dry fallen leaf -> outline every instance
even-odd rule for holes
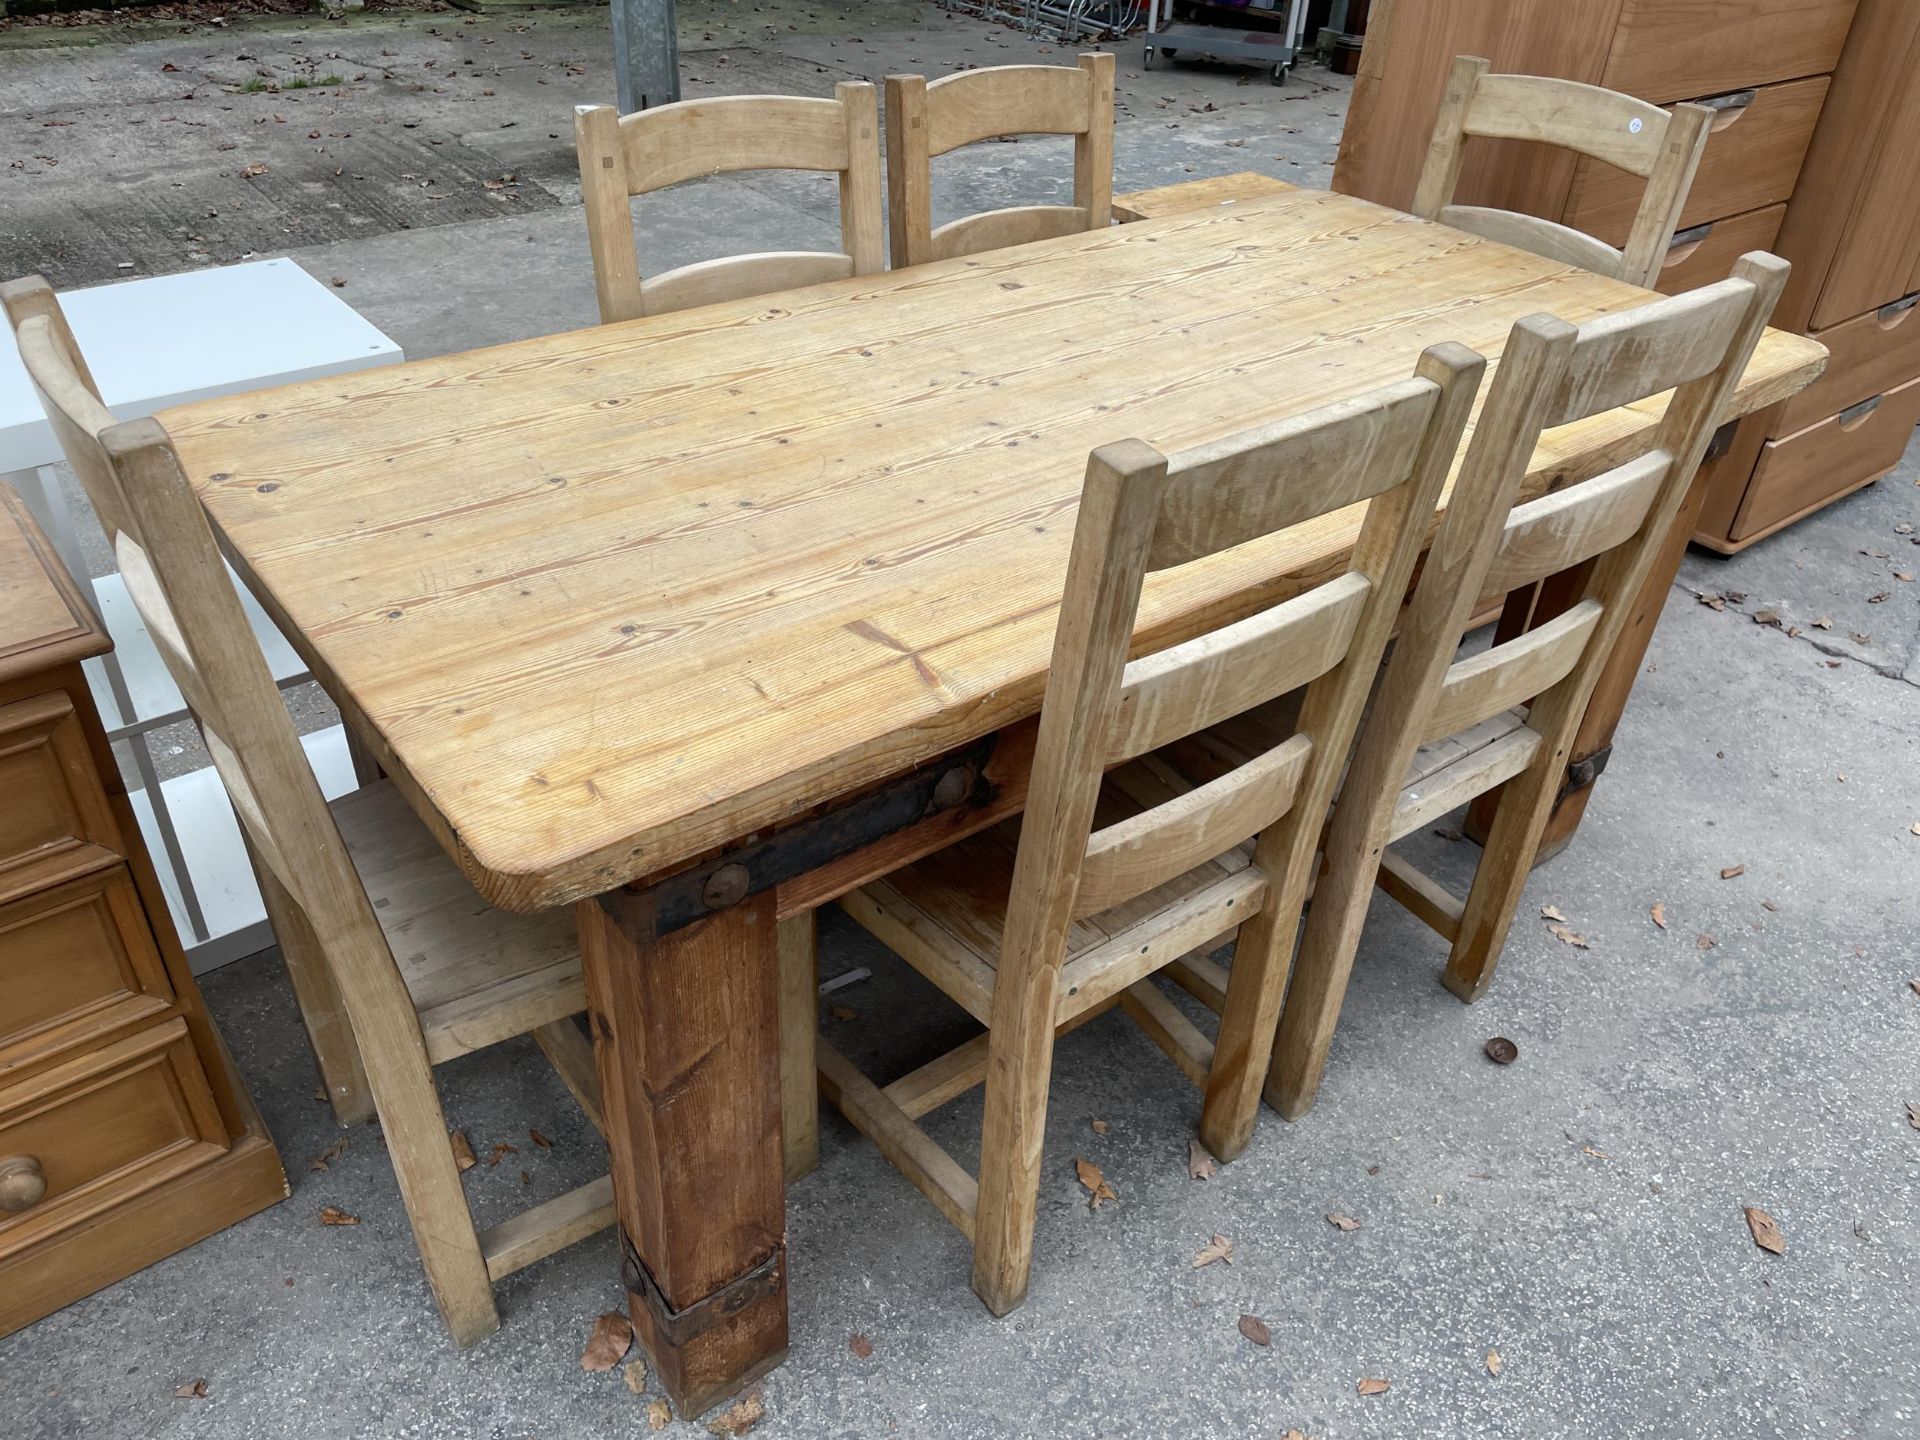
[[[1197,1139],[1190,1137],[1188,1167],[1190,1178],[1196,1180],[1207,1180],[1214,1176],[1218,1168],[1218,1162]]]
[[[1229,1238],[1219,1234],[1214,1234],[1209,1243],[1192,1258],[1191,1267],[1196,1269],[1205,1267],[1218,1261],[1223,1261],[1231,1265],[1233,1257],[1233,1243]]]
[[[519,1153],[517,1147],[505,1142],[499,1142],[493,1146],[488,1159],[489,1166],[497,1166],[505,1155]]]
[[[1089,1122],[1093,1132],[1099,1135],[1107,1135],[1111,1128],[1110,1123],[1100,1119],[1094,1119]]]
[[[337,1157],[348,1148],[349,1141],[346,1137],[342,1137],[310,1159],[308,1165],[310,1170],[323,1172],[328,1170],[330,1162]]]
[[[255,162],[247,165],[241,171],[237,172],[240,178],[250,180],[268,172],[268,166],[261,162]]]
[[[457,1170],[463,1173],[477,1165],[478,1161],[464,1132],[456,1130],[450,1134],[451,1147],[456,1163]]]
[[[1089,1208],[1097,1210],[1104,1201],[1117,1200],[1117,1196],[1105,1179],[1099,1167],[1084,1158],[1077,1158],[1075,1162],[1077,1179],[1089,1193]]]
[[[1328,1222],[1343,1233],[1349,1233],[1360,1228],[1360,1222],[1340,1212],[1329,1212],[1326,1217]]]
[[[1657,927],[1665,930],[1667,925],[1664,902],[1657,902],[1650,909],[1650,918]]]
[[[361,1223],[359,1217],[334,1206],[328,1205],[321,1208],[319,1215],[320,1223],[325,1226],[356,1226]]]
[[[1728,867],[1723,867],[1720,871],[1720,878],[1726,880],[1737,878],[1745,873],[1747,866],[1743,863]]]
[[[1282,1434],[1281,1440],[1309,1440],[1305,1433],[1296,1428],[1290,1428]]]
[[[1920,836],[1920,821],[1916,821],[1910,828],[1910,833]]]
[[[735,1403],[707,1424],[708,1433],[717,1436],[741,1436],[752,1430],[765,1416],[764,1406],[758,1395],[748,1395]]]
[[[1519,1047],[1510,1038],[1502,1036],[1490,1037],[1482,1049],[1487,1057],[1495,1063],[1503,1066],[1511,1064],[1519,1057]]]
[[[583,1352],[580,1363],[583,1371],[602,1372],[610,1370],[626,1355],[632,1344],[632,1326],[624,1312],[606,1312],[598,1317]]]
[[[1374,1378],[1363,1378],[1357,1382],[1357,1393],[1362,1396],[1371,1396],[1386,1393],[1390,1388],[1390,1382],[1384,1379]]]
[[[645,1358],[638,1358],[626,1363],[622,1368],[623,1379],[629,1391],[637,1396],[646,1393],[648,1378],[648,1367]]]
[[[529,1129],[529,1137],[533,1144],[540,1149],[551,1149],[553,1142],[536,1129]]]
[[[1565,923],[1569,918],[1555,906],[1548,905],[1542,907],[1540,913],[1543,918],[1551,921]]]
[[[1696,938],[1696,949],[1703,951],[1708,950],[1716,947],[1718,943],[1715,937],[1708,933],[1702,932]]]
[[[1906,1106],[1910,1127],[1920,1131],[1920,1101],[1907,1101]]]
[[[1770,912],[1777,912],[1780,908],[1777,903],[1770,900],[1763,900],[1761,903],[1762,908]]]
[[[1590,1144],[1581,1146],[1581,1153],[1593,1158],[1607,1160],[1612,1158],[1610,1154],[1601,1150]]]
[[[1814,628],[1825,630],[1831,630],[1833,623],[1831,617],[1825,616],[1814,619],[1811,623]]]
[[[1767,1212],[1756,1207],[1745,1207],[1744,1213],[1755,1243],[1758,1247],[1777,1255],[1784,1255],[1785,1249],[1784,1236],[1777,1221]]]
[[[1589,943],[1585,937],[1562,924],[1554,924],[1549,926],[1550,933],[1562,942],[1574,948],[1589,949]]]
[[[206,1398],[208,1392],[206,1379],[196,1379],[177,1387],[174,1393],[176,1398]]]
[[[845,1022],[849,1022],[858,1018],[857,1012],[851,1008],[843,1005],[834,1005],[827,1008],[829,1015],[834,1019]]]
[[[1489,1374],[1496,1377],[1500,1375],[1503,1364],[1502,1358],[1497,1349],[1490,1349],[1486,1352],[1485,1361],[1486,1368]]]
[[[1250,1314],[1242,1314],[1237,1323],[1240,1333],[1251,1342],[1262,1347],[1270,1346],[1271,1341],[1270,1330],[1263,1320]]]
[[[671,1409],[665,1400],[657,1397],[647,1403],[646,1416],[650,1430],[658,1432],[672,1422]]]
[[[851,1351],[857,1358],[866,1359],[872,1356],[874,1348],[868,1337],[859,1333],[850,1334],[849,1347]]]

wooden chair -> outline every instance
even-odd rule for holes
[[[1490,73],[1487,59],[1460,55],[1453,62],[1413,204],[1414,214],[1558,261],[1652,288],[1672,239],[1715,117],[1710,109],[1693,103],[1676,106],[1672,112],[1624,94],[1558,78]],[[1569,149],[1643,178],[1647,182],[1624,252],[1569,226],[1518,212],[1452,203],[1469,136],[1537,142]]]
[[[1106,229],[1111,219],[1114,107],[1114,55],[1102,51],[1079,55],[1076,68],[1016,64],[955,73],[929,83],[918,74],[886,77],[888,190],[891,265],[900,268],[1083,231]],[[1054,134],[1075,136],[1073,204],[1011,207],[969,216],[935,228],[931,224],[931,158],[980,140],[1021,134]]]
[[[601,319],[614,322],[884,270],[876,94],[870,82],[841,82],[832,99],[779,96],[745,96],[681,102],[621,117],[611,106],[580,106],[575,110],[575,135]],[[639,270],[630,199],[695,177],[762,169],[838,172],[842,252],[791,251],[740,255],[691,264],[642,280]]]
[[[973,1288],[996,1315],[1018,1306],[1027,1291],[1054,1037],[1118,1003],[1206,1090],[1199,1134],[1218,1157],[1233,1159],[1250,1139],[1316,839],[1480,377],[1481,357],[1452,344],[1425,353],[1413,378],[1296,418],[1167,456],[1134,439],[1100,448],[1089,459],[1041,715],[1024,820],[966,841],[842,898],[846,911],[989,1028],[985,1035],[882,1090],[821,1041],[821,1089],[974,1244]],[[1144,578],[1364,500],[1365,518],[1348,569],[1315,588],[1246,618],[1128,663]],[[1103,797],[1105,771],[1304,685],[1299,730],[1203,788],[1169,798],[1151,764],[1120,769]],[[1210,1044],[1148,979],[1172,960],[1246,922],[1217,1040]],[[978,1184],[916,1124],[916,1118],[986,1080]],[[1251,859],[1237,848],[1257,834]]]
[[[1568,751],[1591,693],[1786,280],[1787,264],[1756,252],[1743,258],[1728,281],[1573,327],[1544,315],[1522,320],[1512,335],[1341,790],[1273,1054],[1267,1098],[1285,1116],[1297,1119],[1315,1099],[1373,887],[1378,885],[1451,943],[1444,983],[1464,1001],[1479,998],[1492,976],[1566,767]],[[1542,431],[1674,389],[1644,451],[1591,478],[1515,507],[1512,502]],[[1497,797],[1496,815],[1469,894],[1463,902],[1386,846],[1482,793]],[[1477,602],[1571,569],[1579,578],[1570,608],[1530,632],[1464,659],[1453,658]]]
[[[587,1004],[570,914],[513,915],[484,906],[390,781],[325,804],[200,506],[164,429],[150,418],[119,424],[103,406],[50,287],[37,276],[0,287],[25,368],[113,546],[127,590],[196,720],[242,829],[326,1086],[342,1124],[378,1117],[433,1295],[456,1342],[465,1347],[499,1327],[492,1282],[614,1222],[611,1185],[607,1176],[478,1232],[467,1204],[433,1076],[434,1065],[521,1034],[532,1035],[595,1124],[603,1129],[591,1045],[571,1018]]]

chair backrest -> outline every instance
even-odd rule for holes
[[[1416,215],[1632,283],[1652,287],[1674,234],[1714,119],[1713,112],[1702,105],[1680,104],[1671,112],[1619,92],[1552,77],[1490,74],[1487,59],[1461,55],[1453,62],[1412,208]],[[1568,149],[1643,178],[1647,183],[1623,252],[1569,226],[1517,212],[1452,203],[1470,136],[1537,142]]]
[[[580,106],[575,111],[575,136],[601,319],[612,322],[884,270],[876,90],[869,82],[840,82],[832,99],[785,96],[742,96],[680,102],[623,116],[610,106]],[[734,256],[691,264],[642,280],[638,262],[630,199],[692,178],[767,168],[838,173],[842,251],[786,251]]]
[[[53,292],[42,278],[32,277],[0,286],[23,364],[41,397],[43,407],[114,548],[123,582],[163,661],[200,727],[212,761],[256,856],[272,873],[330,946],[354,940],[385,949],[384,939],[244,612],[202,507],[163,428],[151,418],[119,423],[101,402]]]
[[[895,269],[1088,230],[1104,230],[1111,221],[1115,61],[1110,52],[1080,54],[1076,67],[1017,65],[958,72],[930,82],[917,75],[892,75],[886,79],[888,194],[891,263]],[[931,217],[931,159],[979,140],[1022,134],[1053,134],[1074,136],[1073,204],[1011,207],[965,217],[934,229]]]
[[[1268,427],[1167,456],[1135,439],[1100,448],[1089,459],[1058,625],[1008,911],[1006,945],[1035,947],[1057,966],[1072,920],[1135,897],[1261,833],[1260,864],[1275,856],[1269,835],[1286,836],[1267,879],[1305,886],[1305,868],[1477,388],[1483,360],[1462,346],[1445,344],[1424,353],[1412,378]],[[1351,558],[1342,573],[1267,610],[1128,663],[1144,577],[1355,504],[1366,506]],[[1204,786],[1095,831],[1095,803],[1105,769],[1305,686],[1297,733]]]
[[[1346,783],[1330,846],[1365,843],[1354,829],[1372,806],[1372,824],[1384,825],[1417,746],[1468,728],[1518,704],[1529,703],[1528,727],[1548,738],[1577,723],[1662,544],[1666,541],[1703,454],[1783,288],[1788,266],[1776,257],[1758,252],[1742,258],[1729,280],[1572,327],[1549,316],[1531,316],[1515,325],[1406,616]],[[1542,431],[1671,390],[1666,412],[1641,449],[1596,477],[1515,506],[1514,498]],[[1569,569],[1580,575],[1572,605],[1546,624],[1468,658],[1454,659],[1466,627],[1482,600]],[[1348,808],[1347,795],[1366,801]]]

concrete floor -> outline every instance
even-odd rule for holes
[[[856,1134],[826,1117],[821,1168],[789,1191],[793,1354],[764,1384],[761,1434],[803,1436],[1521,1436],[1920,1436],[1920,1142],[1903,1102],[1920,1099],[1920,837],[1920,588],[1891,578],[1919,563],[1920,453],[1892,477],[1735,559],[1689,558],[1580,838],[1534,879],[1492,992],[1469,1010],[1436,985],[1442,947],[1389,902],[1376,906],[1320,1106],[1302,1123],[1267,1120],[1245,1158],[1203,1183],[1183,1163],[1198,1098],[1129,1022],[1112,1015],[1072,1035],[1058,1053],[1032,1299],[995,1323],[969,1294],[965,1244]],[[94,49],[0,48],[0,145],[65,148],[59,166],[0,170],[0,270],[62,266],[63,284],[111,278],[119,247],[74,233],[83,213],[157,269],[285,248],[273,216],[313,214],[303,149],[139,140],[162,65],[243,53],[284,74],[302,48],[351,51],[370,79],[320,94],[227,96],[189,74],[225,136],[415,126],[366,165],[368,193],[397,194],[413,154],[469,153],[435,180],[513,172],[528,200],[459,208],[356,200],[350,238],[292,253],[418,356],[591,322],[593,296],[571,182],[564,105],[611,94],[599,12],[520,12],[106,36]],[[465,1354],[447,1345],[428,1299],[376,1128],[360,1129],[322,1171],[307,1163],[336,1142],[284,981],[270,956],[215,972],[203,986],[285,1156],[295,1192],[287,1203],[0,1342],[0,1407],[9,1437],[619,1436],[645,1429],[643,1399],[576,1362],[593,1317],[620,1302],[611,1237],[593,1238],[505,1283],[503,1331]],[[1121,50],[1120,188],[1246,168],[1324,184],[1344,108],[1344,83],[1316,71],[1281,90],[1226,67],[1140,72],[1133,42]],[[686,70],[719,88],[821,90],[833,79],[1057,53],[1013,33],[925,7],[775,7],[688,10]],[[448,1116],[484,1157],[498,1141],[519,1147],[465,1181],[482,1224],[593,1175],[604,1153],[530,1045],[508,1045],[443,1069]],[[823,921],[823,972],[874,971],[833,998],[855,1018],[825,1020],[835,1042],[875,1074],[899,1073],[970,1033],[966,1019],[849,924]],[[830,226],[831,197],[776,179],[690,189],[640,214],[661,266],[730,247],[819,243]],[[1064,170],[1058,145],[991,146],[952,167],[942,197],[952,207],[1048,194]],[[174,235],[173,183],[204,194],[258,152],[301,192],[248,207],[215,239]],[[524,52],[532,58],[410,89],[430,58]],[[1475,851],[1434,831],[1413,842],[1426,861],[1463,884]],[[978,1100],[939,1113],[930,1128],[970,1163]],[[1090,1213],[1072,1171],[1081,1155],[1100,1164],[1120,1199]],[[1787,1255],[1757,1251],[1741,1215],[1752,1204],[1780,1218]],[[1551,903],[1591,945],[1569,949],[1532,916]],[[1214,1232],[1234,1239],[1234,1265],[1189,1266]],[[1519,1042],[1520,1062],[1499,1069],[1479,1053],[1495,1033]],[[1273,1344],[1255,1348],[1235,1327],[1243,1312],[1265,1319]],[[323,1204],[360,1215],[358,1228],[321,1228]],[[1751,619],[1768,609],[1799,635]]]

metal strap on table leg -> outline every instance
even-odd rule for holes
[[[653,1333],[677,1349],[703,1333],[723,1323],[754,1302],[778,1293],[784,1280],[785,1242],[779,1242],[766,1258],[736,1278],[683,1309],[673,1309],[623,1228],[619,1227],[622,1280],[629,1294],[641,1298],[653,1320]]]
[[[731,850],[644,889],[651,900],[653,935],[662,937],[916,823],[933,814],[963,805],[982,806],[992,799],[996,788],[983,774],[999,737],[993,734],[838,806],[794,823],[764,839]],[[625,924],[631,892],[612,891],[600,896],[601,907]]]

